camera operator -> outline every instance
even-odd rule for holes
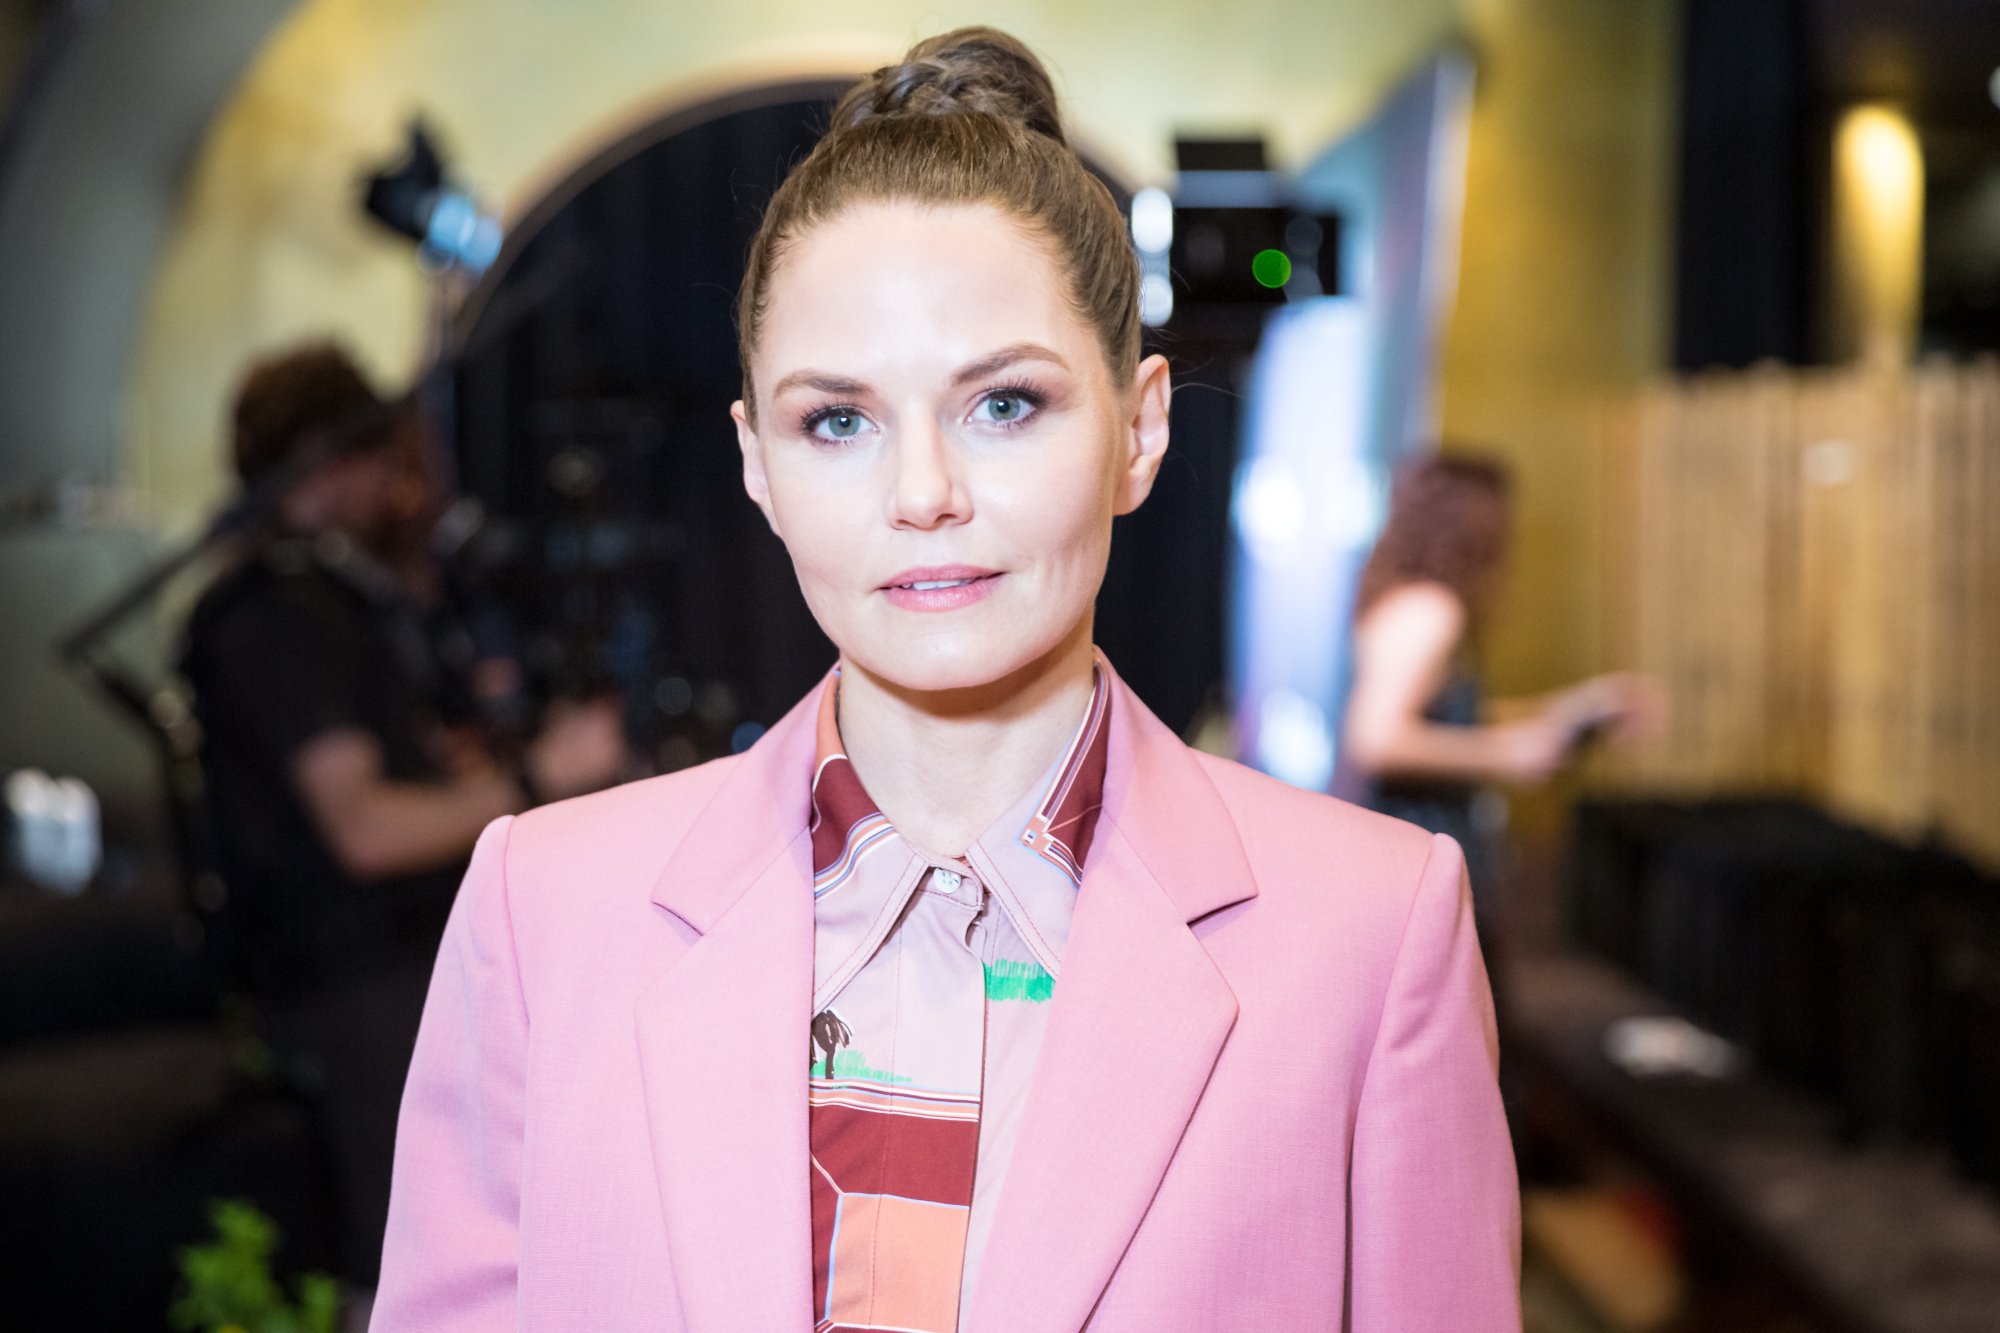
[[[274,538],[220,576],[201,598],[189,623],[184,664],[203,730],[206,798],[217,854],[264,1027],[284,1070],[312,1099],[338,1174],[342,1276],[364,1294],[374,1287],[386,1210],[397,1108],[438,940],[466,859],[481,829],[495,817],[614,782],[627,759],[616,707],[608,701],[558,705],[515,762],[503,762],[492,743],[446,725],[451,679],[437,648],[445,598],[428,539],[445,495],[424,425],[412,410],[384,403],[341,349],[313,344],[256,365],[242,382],[234,409],[234,466],[248,489],[290,467],[305,471],[276,501]]]

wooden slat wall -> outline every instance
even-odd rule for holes
[[[1614,784],[1678,791],[1801,790],[1880,828],[1909,836],[1933,830],[2000,866],[2000,362],[1929,366],[1907,373],[1762,369],[1697,377],[1650,389],[1617,413],[1606,432],[1603,600],[1606,665],[1639,667],[1663,678],[1674,698],[1674,723],[1663,743],[1606,757],[1601,776]]]

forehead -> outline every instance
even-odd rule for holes
[[[938,206],[885,201],[857,206],[801,235],[774,271],[756,353],[761,383],[803,366],[873,378],[951,369],[997,348],[1028,339],[1056,348],[1081,371],[1095,336],[1075,310],[1060,263],[1042,236],[997,207],[982,204]]]

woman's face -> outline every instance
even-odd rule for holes
[[[807,603],[846,661],[907,690],[965,689],[989,684],[1088,639],[1092,606],[1106,566],[1113,516],[1135,509],[1149,491],[1167,442],[1168,377],[1163,357],[1147,358],[1130,383],[1114,383],[1095,332],[1072,307],[1058,261],[1035,235],[994,206],[861,205],[799,237],[771,276],[766,313],[751,369],[757,396],[755,425],[740,400],[732,410],[743,452],[746,488],[788,548]]]

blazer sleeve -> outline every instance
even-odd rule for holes
[[[1474,927],[1462,853],[1449,837],[1436,835],[1414,896],[1364,1080],[1355,1128],[1350,1177],[1349,1333],[1515,1333],[1519,1328],[1519,1195],[1511,1144],[1497,1083],[1497,1041],[1493,1003]]]
[[[478,843],[444,933],[402,1099],[381,1275],[370,1326],[374,1333],[450,1333],[513,1328],[516,1323],[517,1238],[528,1025],[508,901],[507,851],[513,823],[511,815],[488,826]]]

